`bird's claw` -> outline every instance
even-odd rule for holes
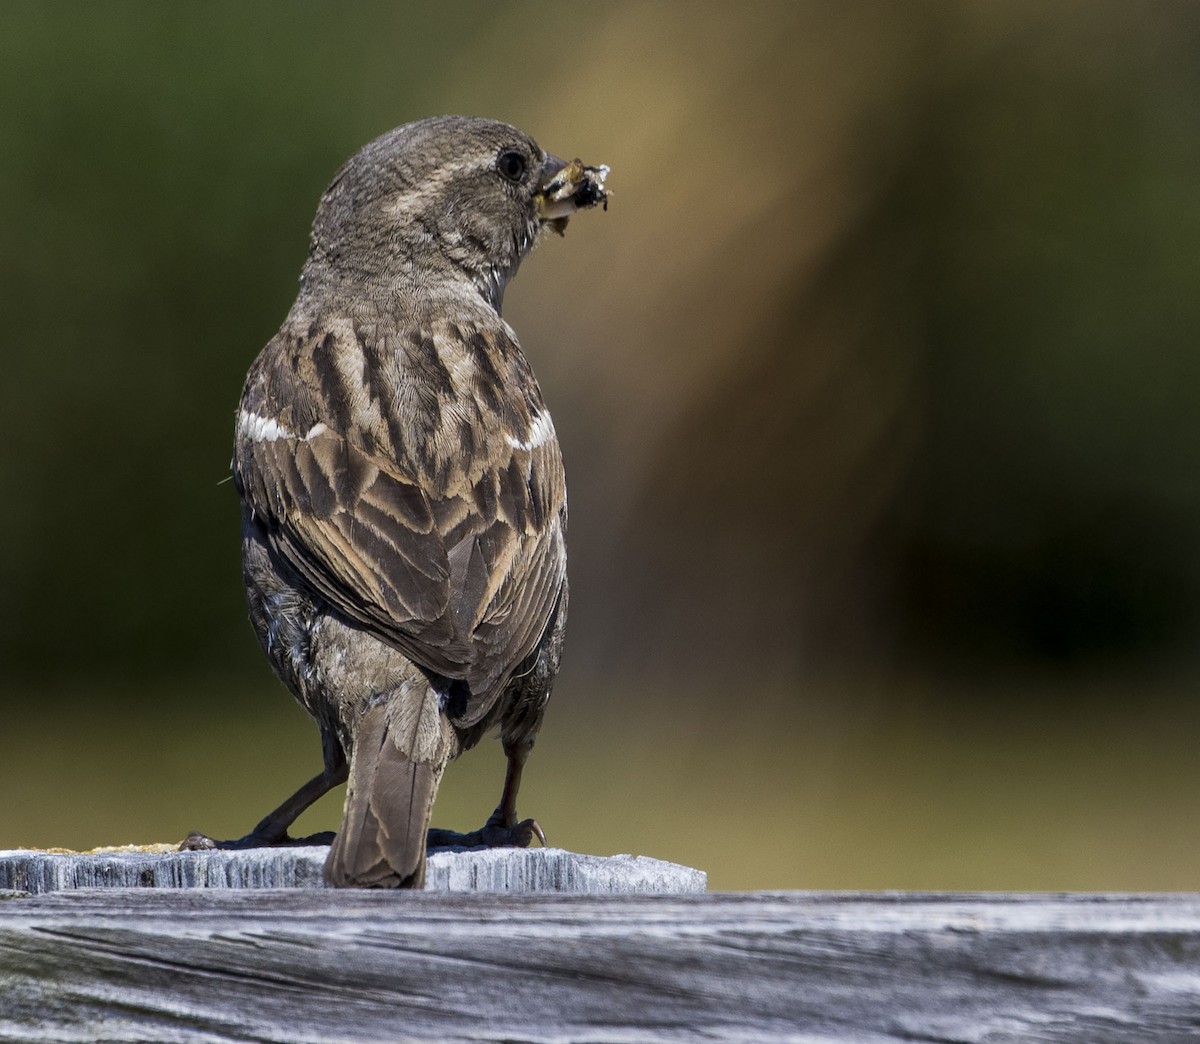
[[[498,809],[481,828],[467,833],[461,833],[432,827],[427,833],[427,849],[450,848],[497,848],[510,847],[527,848],[536,837],[542,847],[548,847],[545,833],[535,819],[528,819],[518,822],[506,822],[506,818]]]
[[[508,827],[484,828],[485,839],[489,847],[529,847],[536,836],[541,847],[548,847],[543,828],[533,819],[527,819]]]
[[[295,839],[286,833],[281,836],[275,836],[253,832],[241,838],[229,840],[217,840],[194,830],[179,845],[179,851],[245,850],[257,848],[314,846],[331,844],[334,836],[331,830]]]

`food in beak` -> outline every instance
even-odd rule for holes
[[[551,172],[541,187],[537,198],[540,217],[561,233],[567,218],[578,209],[584,209],[600,204],[607,210],[608,193],[603,185],[610,169],[607,165],[589,166],[577,158],[560,168]]]

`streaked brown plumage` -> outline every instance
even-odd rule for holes
[[[445,763],[499,727],[510,766],[500,806],[482,830],[444,840],[525,845],[541,828],[516,818],[516,790],[558,668],[567,608],[565,485],[560,447],[534,375],[499,310],[505,284],[547,226],[560,231],[573,210],[605,201],[604,169],[562,164],[513,127],[479,118],[441,117],[400,127],[366,146],[343,167],[321,200],[299,294],[284,325],[250,368],[239,409],[233,470],[243,505],[243,561],[251,622],[277,674],[320,724],[326,769],[237,844],[278,843],[302,808],[348,776],[345,814],[325,867],[332,884],[418,887],[423,883],[427,829]]]

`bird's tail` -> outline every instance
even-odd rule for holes
[[[386,703],[366,709],[356,726],[342,823],[325,863],[324,880],[332,886],[421,888],[425,882],[426,836],[445,759],[415,760],[404,752],[393,733]]]

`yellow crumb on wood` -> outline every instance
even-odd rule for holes
[[[94,855],[128,853],[137,853],[160,854],[177,852],[179,848],[178,843],[151,843],[147,844],[130,844],[110,846],[103,846],[84,851],[58,847],[30,850],[53,854],[79,854]]]

